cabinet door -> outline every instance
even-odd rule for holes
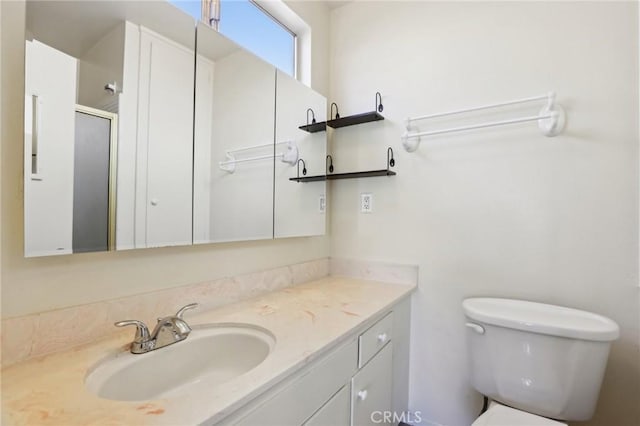
[[[25,140],[24,151],[25,155],[24,170],[24,245],[26,257],[65,254],[72,253],[73,201],[75,100],[77,73],[77,59],[36,40],[25,42]]]
[[[350,385],[348,384],[344,386],[322,407],[310,418],[304,423],[304,426],[350,426],[350,405],[351,401],[350,394]]]
[[[357,368],[357,344],[355,340],[333,352],[312,368],[304,373],[293,382],[251,411],[239,420],[232,420],[228,423],[238,426],[298,426],[308,419],[329,400],[349,379]]]
[[[392,391],[392,344],[390,341],[386,346],[363,367],[352,379],[352,394],[351,398],[352,414],[352,425],[354,426],[391,424],[383,422],[385,412],[391,411]]]
[[[137,246],[152,247],[192,244],[192,176],[193,154],[193,92],[194,52],[141,26],[141,58],[140,62],[138,159],[139,163],[138,196],[139,230],[145,234],[139,236],[144,243]]]

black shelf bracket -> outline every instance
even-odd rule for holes
[[[338,105],[334,102],[333,102],[330,107],[330,115],[331,120],[337,119],[341,118],[340,117],[338,109]],[[334,105],[336,111],[335,118],[331,118],[331,117],[335,117],[333,115],[333,109]]]
[[[382,104],[382,98],[380,92],[376,92],[376,97],[375,110],[376,110],[381,113],[381,111],[382,113],[384,108]]]
[[[393,151],[391,147],[390,146],[387,150],[387,169],[388,169],[395,166],[395,160],[393,156]]]
[[[306,176],[307,174],[306,164],[302,158],[300,158],[297,163],[297,177],[293,178],[289,178],[290,181],[303,182],[323,181],[326,180],[326,175]],[[302,172],[302,176],[300,176],[300,168],[299,168],[301,161],[303,166]]]
[[[326,121],[316,122],[314,111],[309,107],[306,112],[306,125],[299,126],[298,128],[302,130],[310,133],[314,133],[326,130]],[[309,113],[311,113],[311,123],[309,120]]]
[[[306,176],[307,173],[306,164],[302,158],[299,158],[297,162],[297,177],[300,178],[300,171],[299,166],[301,161],[303,165],[303,171],[302,169],[303,176]]]
[[[325,166],[325,171],[327,175],[331,173],[333,173],[334,169],[333,163],[333,159],[331,155],[327,155],[326,157]]]

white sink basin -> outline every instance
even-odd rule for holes
[[[91,368],[85,379],[85,384],[88,390],[102,398],[127,401],[138,401],[175,396],[185,391],[189,385],[206,380],[217,386],[238,377],[259,365],[269,355],[275,344],[275,338],[266,330],[249,324],[220,324],[216,325],[195,326],[186,340],[143,354],[136,355],[126,352],[104,359]]]

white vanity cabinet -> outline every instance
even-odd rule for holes
[[[383,424],[384,412],[406,410],[406,397],[408,386],[408,376],[404,367],[408,362],[408,342],[409,330],[408,299],[386,313],[373,319],[362,327],[357,328],[347,340],[329,353],[263,394],[220,422],[226,425],[259,426],[358,426]],[[396,394],[400,395],[400,399],[393,400]]]

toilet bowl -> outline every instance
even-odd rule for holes
[[[492,401],[489,406],[488,410],[486,411],[473,422],[471,426],[567,426],[567,423],[563,423],[558,421],[543,417],[505,406],[501,404]]]
[[[486,298],[470,298],[463,301],[463,308],[466,318],[468,359],[470,364],[470,381],[474,388],[495,403],[474,422],[473,426],[524,425],[562,425],[561,421],[585,421],[591,418],[595,409],[612,341],[619,337],[619,329],[616,323],[606,317],[588,312],[564,307],[512,299]]]

